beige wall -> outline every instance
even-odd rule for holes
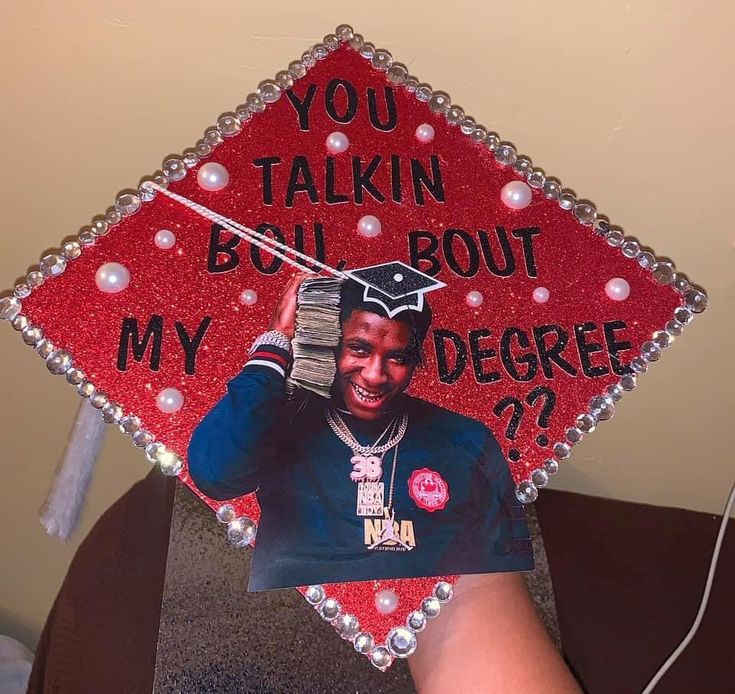
[[[735,17],[730,3],[653,0],[643,2],[562,0],[541,3],[353,2],[295,2],[91,0],[5,0],[0,11],[0,74],[3,228],[0,238],[0,287],[10,286],[47,249],[109,206],[115,194],[159,167],[164,155],[190,147],[222,111],[230,110],[265,77],[270,77],[344,20],[436,87],[444,89],[473,116],[517,144],[518,148],[660,254],[670,255],[691,278],[709,289],[711,307],[627,397],[614,418],[578,448],[553,483],[556,488],[719,513],[735,471],[728,432],[733,425],[733,380],[725,363],[735,336],[731,321],[735,309],[733,199],[735,97],[732,90],[731,30]],[[76,410],[77,398],[63,382],[48,376],[39,360],[7,325],[0,325],[0,630],[33,645],[77,543],[64,546],[44,536],[35,516]],[[147,463],[122,436],[110,430],[79,538],[108,504],[148,470]]]

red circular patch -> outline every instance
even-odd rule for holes
[[[408,482],[409,488],[409,495],[416,503],[420,507],[430,512],[444,509],[449,499],[448,485],[438,472],[426,468],[421,468],[413,472]]]

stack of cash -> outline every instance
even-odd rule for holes
[[[336,373],[335,349],[338,345],[341,337],[339,318],[341,288],[343,280],[331,277],[314,277],[303,281],[299,289],[295,336],[292,342],[294,360],[289,379],[291,387],[296,386],[306,389],[328,399]]]

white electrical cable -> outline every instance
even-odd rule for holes
[[[645,688],[641,694],[650,694],[665,674],[688,645],[696,633],[702,621],[708,602],[726,528],[735,500],[735,482],[734,482],[726,504],[715,545],[702,599],[697,615],[689,631],[681,642],[664,663]]]
[[[301,252],[262,233],[245,226],[179,194],[173,192],[149,180],[145,185],[159,192],[176,201],[209,220],[219,224],[236,235],[265,250],[302,271],[313,273],[313,270],[286,255],[288,253],[336,277],[344,279],[348,277],[345,273],[337,270],[308,255]]]

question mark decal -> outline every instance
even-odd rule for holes
[[[556,394],[549,388],[545,386],[538,386],[528,393],[526,401],[529,406],[533,407],[541,397],[545,400],[537,421],[539,427],[544,428],[548,428],[550,418],[554,410],[556,402]],[[548,437],[544,434],[539,434],[536,439],[537,444],[543,447],[547,446],[549,442]]]
[[[502,416],[506,409],[512,407],[513,411],[506,428],[505,437],[512,441],[515,439],[524,411],[524,406],[519,400],[511,396],[507,396],[497,402],[493,409],[493,413],[498,417]],[[509,459],[515,462],[520,459],[520,452],[515,448],[510,448],[508,455]]]

